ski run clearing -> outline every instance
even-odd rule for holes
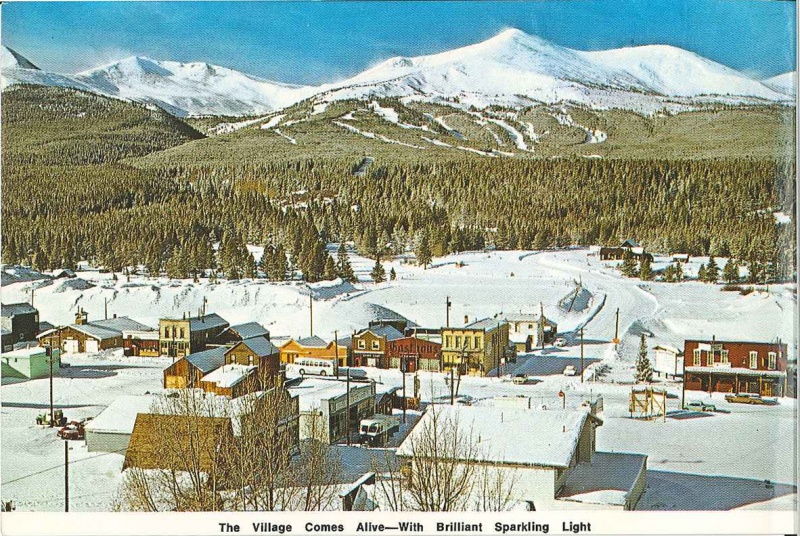
[[[775,407],[728,404],[720,393],[712,396],[713,403],[731,413],[715,413],[703,418],[644,421],[628,417],[628,399],[641,332],[649,333],[648,348],[664,343],[681,348],[686,337],[770,341],[778,337],[796,349],[792,312],[796,307],[794,286],[771,285],[746,295],[721,291],[721,286],[689,281],[681,283],[644,282],[619,275],[614,262],[601,262],[593,250],[572,249],[540,252],[510,251],[469,252],[437,258],[426,270],[400,258],[383,263],[397,272],[397,280],[374,285],[368,277],[374,261],[352,254],[350,260],[360,281],[354,285],[337,281],[307,285],[300,282],[270,283],[263,280],[222,281],[218,283],[132,277],[80,270],[77,279],[26,280],[3,287],[3,303],[28,301],[33,287],[42,322],[71,323],[79,306],[88,312],[89,320],[103,319],[105,302],[112,313],[157,326],[159,318],[198,311],[206,297],[209,311],[218,313],[232,324],[256,320],[270,330],[271,336],[308,336],[309,294],[314,297],[314,334],[330,340],[366,326],[374,314],[375,304],[391,309],[424,327],[441,327],[445,322],[445,299],[451,299],[451,325],[504,313],[538,313],[542,306],[547,317],[555,320],[568,345],[523,355],[499,377],[463,377],[458,395],[478,406],[491,404],[494,397],[531,397],[533,406],[560,406],[559,390],[564,392],[567,406],[603,396],[603,424],[597,431],[597,451],[647,454],[647,489],[637,508],[644,510],[725,510],[742,507],[796,509],[794,460],[796,421],[796,400],[783,397]],[[19,511],[58,511],[63,509],[63,446],[53,430],[34,425],[35,415],[48,411],[50,382],[46,379],[17,382],[5,379],[2,388],[2,500],[12,500]],[[70,420],[96,416],[119,396],[160,392],[163,369],[172,361],[167,358],[124,358],[120,349],[94,354],[64,355],[69,364],[54,380],[55,403]],[[111,510],[121,478],[122,454],[87,451],[84,441],[70,442],[70,509],[80,511]],[[513,384],[511,374],[537,371],[537,360],[543,356],[572,362],[580,356],[579,328],[584,327],[585,357],[592,362],[584,379],[557,374],[536,374],[537,383]],[[429,401],[450,394],[442,373],[419,372],[422,401]],[[383,386],[402,386],[400,371],[364,367],[370,377]],[[566,313],[557,303],[574,290],[579,280],[586,291],[579,312]],[[692,258],[683,268],[690,278],[707,258]],[[657,382],[680,397],[681,384],[656,378]],[[622,342],[615,351],[613,343],[617,308]],[[496,428],[495,433],[513,435],[521,432],[510,426]],[[686,400],[707,400],[706,393],[687,392]],[[593,375],[601,364],[611,368],[600,378]],[[677,410],[680,400],[670,397],[667,408]],[[666,259],[655,257],[654,269],[664,265]]]

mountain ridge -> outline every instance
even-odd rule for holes
[[[565,47],[511,27],[484,41],[430,55],[389,58],[347,79],[317,86],[302,86],[267,80],[228,68],[202,62],[185,63],[134,56],[72,75],[53,73],[30,68],[34,64],[9,48],[3,48],[3,88],[16,83],[68,86],[109,96],[158,105],[179,116],[216,115],[240,116],[272,113],[313,97],[319,101],[397,97],[429,100],[433,102],[457,102],[464,106],[486,107],[492,105],[524,106],[537,103],[573,102],[596,108],[619,108],[651,113],[673,105],[692,107],[691,99],[701,98],[731,103],[788,102],[794,99],[794,85],[788,83],[785,74],[762,82],[690,51],[669,45],[647,45],[595,51],[581,51]]]

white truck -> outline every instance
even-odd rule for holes
[[[369,446],[376,447],[385,446],[391,436],[399,430],[400,423],[398,417],[391,415],[375,414],[370,417],[361,420],[359,424],[359,438],[361,443]]]

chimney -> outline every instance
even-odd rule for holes
[[[464,318],[464,323],[465,325],[469,323],[469,319],[468,315],[465,315]]]
[[[115,312],[113,315],[114,320],[115,319],[117,318],[117,314]]]
[[[182,319],[185,320],[186,318],[186,312],[183,312],[183,314]]]

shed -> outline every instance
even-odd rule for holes
[[[32,379],[48,377],[50,373],[50,365],[48,356],[45,348],[37,347],[32,347],[4,353],[0,356],[2,360],[2,377],[18,377]],[[52,366],[56,371],[60,364],[57,356]]]
[[[138,396],[124,395],[117,398],[97,416],[86,424],[85,431],[87,450],[91,452],[111,452],[124,454],[129,444],[138,413],[149,413],[154,403],[157,399],[157,395],[142,395]]]

